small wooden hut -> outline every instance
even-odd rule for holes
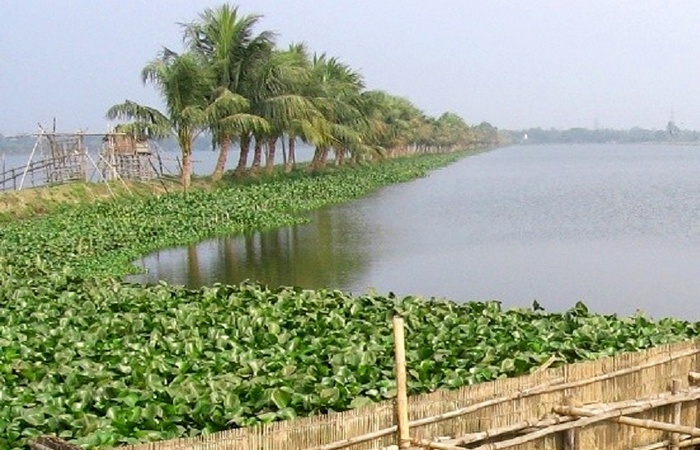
[[[148,180],[157,177],[160,171],[156,167],[156,160],[159,164],[157,152],[153,151],[147,139],[142,139],[126,133],[114,132],[105,135],[101,159],[106,163],[103,172],[104,179],[113,179],[117,178],[137,180]]]

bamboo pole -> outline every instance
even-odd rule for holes
[[[648,419],[638,419],[625,416],[630,413],[624,413],[610,419],[619,423],[637,427],[665,431],[675,433],[681,433],[689,435],[693,437],[700,437],[700,428],[667,423]],[[567,407],[555,407],[554,411],[563,415],[573,416],[594,417],[599,416],[602,412],[578,407],[569,406]],[[609,412],[616,412],[615,409]],[[621,411],[624,409],[619,409],[616,411]],[[642,412],[642,410],[635,412]]]
[[[41,137],[40,135],[36,140],[28,161],[25,167],[25,169],[22,176],[18,190],[21,190],[24,184],[24,183],[28,170],[40,141]]]
[[[575,429],[569,429],[564,432],[564,450],[575,450],[576,446],[576,434],[577,434]],[[576,406],[581,403],[572,395],[568,395],[566,398],[566,405],[571,406]]]
[[[530,374],[534,374],[545,371],[547,369],[556,361],[556,355],[552,354],[548,360],[532,372]]]
[[[315,447],[308,450],[335,450],[348,447],[390,435],[398,431],[398,426],[394,425],[394,426],[383,429],[351,438]]]
[[[621,416],[638,413],[656,407],[671,404],[683,399],[683,401],[691,401],[700,398],[700,389],[688,395],[664,398],[650,401],[645,405],[622,408],[610,411],[604,411],[599,413],[594,416],[580,419],[570,422],[559,424],[522,436],[499,442],[476,447],[470,450],[499,450],[522,444],[545,437],[552,434],[568,430],[569,429],[583,427],[600,422],[617,418]],[[443,450],[464,450],[461,446]]]
[[[406,362],[405,347],[404,324],[403,318],[397,316],[393,318],[393,327],[395,348],[397,396],[396,402],[397,408],[398,442],[399,448],[407,448],[411,446],[411,441],[409,431],[408,404],[406,378]]]
[[[682,403],[678,402],[674,404],[673,417],[673,423],[676,425],[680,425],[681,419],[681,415]],[[670,437],[670,450],[677,450],[679,449],[678,445],[680,441],[680,434],[673,432]],[[680,380],[673,378],[671,391],[673,395],[677,395],[680,390]]]
[[[679,443],[679,447],[683,448],[691,446],[700,445],[700,438],[690,438],[692,439],[683,440],[683,441]]]
[[[696,372],[689,372],[688,377],[690,384],[698,384],[698,383],[700,380],[700,373]]]
[[[525,430],[529,428],[541,428],[578,419],[570,416],[555,416],[541,420],[528,420],[499,428],[478,432],[472,433],[452,439],[444,441],[441,443],[453,446],[460,446],[487,439],[496,437],[500,435]],[[663,392],[654,397],[638,400],[627,400],[614,403],[600,404],[596,404],[596,408],[604,411],[608,411],[616,408],[640,406],[646,405],[649,401],[653,401],[670,397],[670,392]],[[593,407],[589,404],[588,407]]]
[[[651,450],[666,449],[670,445],[670,441],[666,440],[642,446],[633,448],[630,450]]]
[[[462,416],[479,410],[491,406],[525,397],[559,390],[562,382],[565,378],[557,378],[551,382],[542,384],[529,389],[522,390],[506,396],[492,399],[477,403],[445,413],[416,420],[410,422],[410,427],[419,427]]]
[[[576,420],[574,417],[558,416],[554,416],[549,418],[541,420],[531,420],[519,422],[511,425],[484,431],[473,433],[445,441],[441,443],[452,446],[460,446],[488,439],[501,435],[521,431],[530,428],[540,428]]]
[[[431,441],[423,439],[411,439],[411,443],[416,446],[427,448],[430,448],[438,450],[453,450],[456,448],[462,448],[460,447],[455,447],[455,445]]]

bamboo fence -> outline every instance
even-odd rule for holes
[[[353,410],[221,432],[205,436],[121,447],[118,450],[272,450],[305,449],[315,450],[397,448],[400,441],[405,446],[408,433],[413,445],[447,450],[459,447],[484,450],[507,449],[563,449],[650,450],[658,448],[683,448],[700,443],[700,418],[697,413],[697,400],[700,396],[700,388],[693,388],[699,371],[700,340],[693,340],[598,360],[539,370],[530,375],[478,384],[454,390],[443,390],[407,398],[408,425],[404,424],[401,436],[397,424],[402,415],[392,400]]]

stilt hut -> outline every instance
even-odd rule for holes
[[[157,152],[154,152],[147,139],[142,139],[126,133],[114,132],[106,135],[104,139],[104,143],[102,155],[102,160],[107,163],[103,173],[104,179],[113,179],[117,178],[137,180],[148,180],[157,177],[160,171],[156,167],[155,162],[158,158]]]

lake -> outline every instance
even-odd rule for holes
[[[583,300],[595,312],[629,314],[642,310],[656,318],[666,316],[700,320],[700,147],[649,145],[555,145],[551,146],[514,146],[468,157],[425,178],[385,188],[365,198],[313,212],[308,224],[270,231],[206,240],[195,246],[161,250],[134,263],[148,272],[131,280],[151,283],[161,279],[190,286],[257,280],[270,285],[296,285],[310,288],[331,287],[359,294],[374,288],[377,292],[442,297],[458,301],[498,299],[507,307],[530,306],[535,299],[549,311],[562,311]]]

